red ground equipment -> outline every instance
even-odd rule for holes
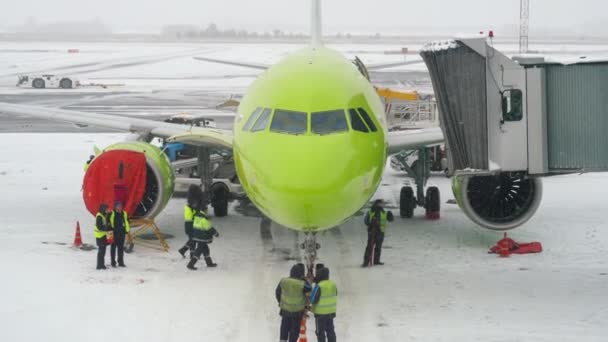
[[[507,237],[507,233],[504,233],[504,235],[503,239],[499,240],[496,245],[497,249],[497,253],[498,253],[500,257],[506,257],[510,256],[511,252],[511,249],[516,245],[515,241]]]
[[[106,244],[110,245],[111,244],[114,242],[114,238],[113,231],[110,231],[106,232]]]
[[[118,174],[118,178],[114,185],[114,201],[119,201],[122,203],[126,203],[128,196],[128,187],[126,183],[125,185],[124,178],[124,164],[122,161],[119,163]]]
[[[540,242],[520,243],[515,242],[513,239],[507,237],[507,233],[504,233],[503,239],[499,240],[496,245],[491,248],[488,253],[496,253],[503,257],[507,257],[512,254],[517,254],[538,253],[542,252],[542,245]]]
[[[145,155],[143,153],[123,150],[111,150],[103,153],[93,160],[84,177],[83,184],[83,198],[87,209],[92,215],[96,214],[100,204],[105,203],[112,208],[115,200],[121,200],[124,209],[132,215],[141,201],[145,192],[147,172]]]

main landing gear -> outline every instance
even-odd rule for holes
[[[414,179],[416,192],[412,186],[405,186],[400,189],[400,216],[403,218],[412,218],[414,213],[414,209],[418,206],[425,208],[427,219],[440,219],[440,193],[437,187],[431,186],[426,189],[426,195],[424,190],[430,174],[430,166],[431,162],[429,157],[431,152],[430,148],[425,148],[405,153],[399,153],[393,157],[401,164],[401,168],[407,172],[409,176]],[[418,159],[409,165],[407,159],[414,153],[418,154]]]
[[[198,166],[199,174],[204,193],[205,205],[209,204],[213,207],[215,216],[220,217],[225,217],[228,213],[228,206],[230,195],[230,191],[226,185],[219,183],[213,185],[213,177],[211,169],[211,149],[207,147],[198,147],[197,150]]]

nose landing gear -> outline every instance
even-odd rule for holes
[[[317,258],[317,250],[321,247],[319,243],[316,242],[316,232],[310,233],[305,233],[305,238],[304,242],[299,247],[304,250],[305,255],[304,256],[307,271],[306,278],[311,282],[314,278],[315,263]]]

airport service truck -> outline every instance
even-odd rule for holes
[[[29,87],[38,89],[51,88],[71,89],[80,86],[80,82],[76,79],[72,77],[52,75],[22,75],[18,77],[17,87]]]

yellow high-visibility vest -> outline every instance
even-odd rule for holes
[[[126,233],[129,233],[130,231],[130,225],[128,220],[128,216],[127,212],[123,210],[123,218],[125,225],[125,229]],[[114,229],[114,223],[115,215],[115,211],[112,211],[110,218],[111,227]]]
[[[187,205],[184,208],[184,220],[187,222],[192,222],[194,217],[195,211],[194,209]]]
[[[306,299],[303,291],[304,291],[305,282],[303,280],[290,278],[283,278],[280,283],[281,291],[280,304],[280,308],[288,312],[294,312],[292,313],[303,311],[306,303]]]
[[[383,234],[385,232],[388,221],[388,212],[384,211],[381,211],[380,214],[380,230]],[[368,213],[368,214],[370,225],[374,217],[375,213],[375,212],[370,210]]]
[[[210,230],[212,227],[211,223],[203,212],[198,212],[200,213],[195,214],[193,218],[193,228],[196,229],[206,231]]]
[[[106,237],[107,233],[106,231],[100,231],[95,223],[94,230],[94,234],[95,238],[101,238]],[[96,220],[97,222],[97,217],[101,216],[102,217],[103,225],[105,226],[107,223],[106,217],[100,213],[97,213],[96,216]]]
[[[328,280],[324,280],[318,283],[321,293],[320,298],[318,303],[313,305],[312,308],[313,313],[320,315],[336,314],[337,308],[337,289],[336,284],[332,281]]]

